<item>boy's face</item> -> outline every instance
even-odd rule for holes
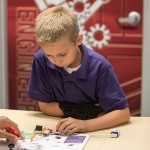
[[[68,36],[63,37],[61,38],[57,41],[52,43],[53,42],[49,42],[40,44],[41,47],[48,58],[52,63],[59,67],[67,67],[71,68],[78,67],[81,63],[82,59],[82,55],[81,51],[78,46],[81,45],[82,41],[82,35],[79,35],[77,38],[77,39],[76,43],[71,42]]]

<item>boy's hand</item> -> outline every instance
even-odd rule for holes
[[[63,119],[59,121],[56,127],[57,130],[60,135],[63,135],[68,136],[73,134],[77,132],[81,132],[81,131],[83,132],[85,128],[86,123],[85,122],[84,120],[80,120],[69,117],[64,119]]]
[[[11,141],[16,142],[18,139],[18,137],[21,137],[21,134],[18,128],[18,125],[14,122],[8,118],[3,116],[0,116],[0,138],[5,138]]]

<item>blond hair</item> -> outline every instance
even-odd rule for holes
[[[35,26],[35,33],[37,41],[37,42],[41,43],[46,42],[54,42],[58,40],[60,38],[67,35],[70,39],[72,42],[76,42],[77,37],[79,33],[79,28],[76,15],[73,12],[66,8],[60,6],[56,6],[47,9],[38,15],[36,19]]]

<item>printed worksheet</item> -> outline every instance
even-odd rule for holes
[[[16,143],[14,143],[10,142],[5,140],[7,139],[1,139],[0,142],[0,150],[35,150],[83,150],[84,147],[88,141],[90,136],[87,134],[76,134],[69,136],[51,135],[46,136],[40,135],[36,135],[33,140],[31,138],[33,135],[33,133],[29,133],[29,132],[25,134],[27,135],[25,139],[21,140],[20,140]]]

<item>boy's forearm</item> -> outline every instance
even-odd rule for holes
[[[96,119],[84,120],[84,123],[85,121],[83,128],[79,131],[83,132],[87,132],[99,130],[116,126],[121,124],[126,123],[128,122],[130,117],[130,113],[129,108],[126,108],[122,110],[115,110],[102,116],[95,118]],[[39,106],[42,112],[47,115],[62,117],[64,115],[63,111],[59,108],[59,103],[55,102],[49,103],[38,102],[39,104]]]
[[[47,115],[56,116],[60,117],[64,115],[62,111],[59,107],[59,103],[55,102],[48,103],[38,102],[40,109],[43,113]]]
[[[89,120],[86,120],[84,132],[87,132],[99,130],[112,127],[125,123],[127,123],[129,120],[130,116],[130,112],[128,108],[121,110],[116,110],[106,114],[97,118]]]

